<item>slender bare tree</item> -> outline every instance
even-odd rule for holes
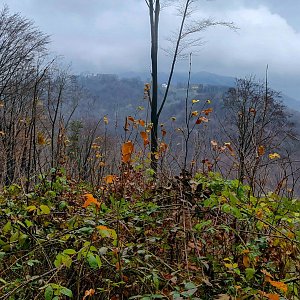
[[[145,0],[149,10],[149,14],[151,38],[151,71],[152,87],[150,100],[152,129],[151,130],[151,167],[156,173],[157,169],[157,158],[156,154],[158,150],[158,126],[161,113],[167,100],[169,91],[175,68],[176,63],[181,56],[185,54],[184,51],[188,48],[198,46],[200,45],[201,38],[198,34],[210,27],[220,25],[226,26],[231,28],[235,28],[232,23],[224,22],[216,22],[211,19],[196,20],[192,18],[197,0],[184,0],[183,2],[173,1],[164,2],[159,0]],[[174,47],[170,52],[172,59],[166,89],[160,103],[158,103],[158,65],[159,43],[159,23],[162,5],[167,4],[171,5],[173,2],[178,4],[178,12],[181,19],[178,31],[174,39],[171,39]]]

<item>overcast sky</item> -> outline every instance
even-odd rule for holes
[[[193,58],[193,72],[206,71],[228,76],[241,77],[254,74],[259,79],[263,79],[266,66],[268,64],[271,85],[289,95],[300,99],[300,0],[198,0],[199,6],[193,17],[195,20],[210,17],[218,21],[232,21],[240,29],[236,32],[223,27],[213,28],[202,34],[204,44]],[[33,20],[40,29],[51,36],[51,51],[56,54],[63,55],[66,62],[71,62],[73,71],[78,73],[87,71],[97,73],[117,73],[131,71],[146,71],[150,70],[149,47],[149,32],[147,8],[144,0],[0,0],[1,7],[6,3],[12,12],[19,12],[24,16]],[[169,7],[162,11],[160,33],[162,46],[169,47],[165,40],[178,26],[178,19],[173,8]],[[161,65],[160,71],[168,72],[169,58],[161,52],[160,61]],[[177,71],[188,71],[188,61],[181,61],[177,67]]]

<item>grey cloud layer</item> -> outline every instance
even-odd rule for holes
[[[52,36],[52,50],[65,56],[66,60],[72,61],[74,71],[78,72],[82,71],[103,72],[141,71],[149,69],[149,34],[147,10],[144,0],[16,0],[0,0],[2,5],[6,2],[12,11],[20,11],[22,15],[34,20],[37,26]],[[300,11],[300,1],[296,0],[277,1],[273,0],[219,0],[209,1],[199,0],[199,9],[194,16],[199,19],[206,17],[213,17],[217,20],[233,21],[240,29],[237,33],[223,28],[215,28],[204,33],[203,37],[207,42],[194,59],[193,67],[195,71],[206,70],[226,75],[241,76],[252,74],[263,75],[266,64],[270,65],[271,78],[280,89],[293,95],[300,94],[295,78],[300,78],[300,22],[297,15]],[[165,45],[164,37],[168,36],[171,30],[176,29],[177,21],[169,8],[163,11],[161,23],[161,44]],[[162,54],[161,58],[162,68],[167,68],[169,59]],[[178,65],[178,70],[187,70],[187,62],[182,61]],[[285,78],[292,78],[289,85],[279,80],[283,73]]]

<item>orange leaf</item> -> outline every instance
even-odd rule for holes
[[[95,294],[95,290],[93,289],[89,289],[91,290],[86,290],[84,295],[83,300],[84,300],[89,296],[93,296]]]
[[[286,293],[288,288],[286,284],[282,282],[280,282],[269,280],[270,284],[275,287]]]
[[[110,230],[107,226],[103,225],[99,225],[98,224],[97,229],[102,230]]]
[[[130,162],[131,158],[131,155],[129,154],[125,154],[127,155],[123,155],[122,158],[122,162],[126,163]]]
[[[101,203],[97,201],[98,200],[94,198],[92,194],[85,194],[84,196],[86,200],[85,201],[82,207],[85,208],[87,208],[89,205],[94,204],[95,204],[97,208],[100,208]]]
[[[200,117],[196,120],[196,124],[201,124],[203,122],[208,122],[208,119],[205,117],[202,116]]]
[[[133,143],[130,141],[125,142],[122,146],[122,161],[125,163],[129,162],[131,158],[131,154],[133,153],[134,147]]]
[[[140,134],[144,142],[144,146],[147,146],[145,145],[149,144],[148,135],[145,131],[141,132],[140,133]]]
[[[138,123],[142,126],[144,127],[145,125],[145,121],[140,119],[139,121],[138,119]]]
[[[108,175],[105,177],[105,181],[107,184],[111,184],[114,183],[114,182],[116,178],[116,176],[114,175]]]
[[[267,296],[269,300],[279,300],[280,298],[278,294],[266,294],[266,296]]]
[[[46,144],[46,140],[44,136],[40,131],[37,136],[37,143],[40,145],[45,145]]]
[[[258,155],[260,156],[264,155],[265,151],[265,147],[261,145],[261,146],[258,147]]]
[[[166,134],[166,130],[164,129],[163,129],[161,130],[162,134],[163,138]]]
[[[256,113],[256,109],[254,108],[249,108],[249,112],[253,114],[254,116]]]
[[[135,120],[132,116],[128,116],[127,119],[130,121],[134,122]]]
[[[167,150],[168,146],[166,143],[162,142],[160,144],[160,149],[163,153],[164,152]]]
[[[212,108],[209,108],[202,111],[202,113],[203,113],[207,116],[214,111],[213,110]]]
[[[130,141],[128,141],[124,143],[122,147],[122,153],[123,155],[132,154],[134,147],[132,142]]]
[[[249,268],[250,266],[250,259],[248,255],[244,255],[243,258],[243,263],[246,268]]]
[[[121,268],[121,266],[119,262],[117,262],[115,266],[117,271],[119,271]]]

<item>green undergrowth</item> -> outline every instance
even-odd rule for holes
[[[45,178],[29,194],[25,194],[20,186],[14,185],[5,188],[0,195],[0,299],[43,299],[47,300],[68,299],[236,299],[299,299],[299,281],[300,205],[298,200],[283,198],[273,193],[257,198],[251,195],[248,187],[235,180],[225,180],[216,173],[179,176],[166,181],[160,185],[142,172],[129,169],[120,176],[107,176],[102,185],[96,188],[69,180],[63,175],[50,181]]]

